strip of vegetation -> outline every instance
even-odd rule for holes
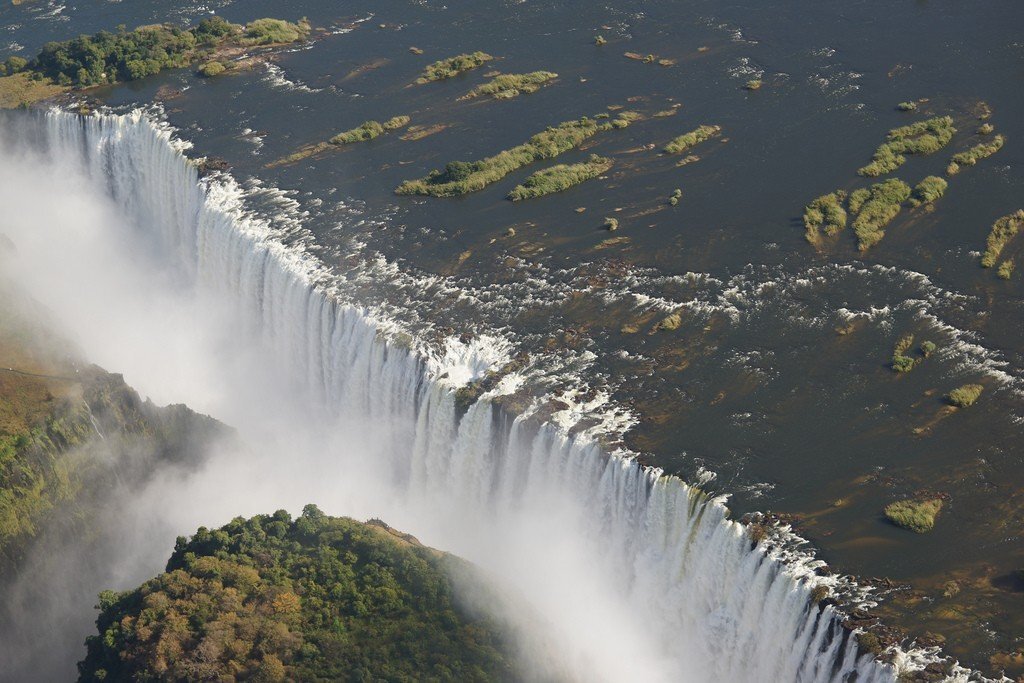
[[[522,167],[533,162],[554,158],[567,151],[575,148],[597,133],[615,127],[611,121],[600,122],[594,118],[584,117],[579,120],[564,122],[531,137],[526,143],[475,162],[452,161],[447,164],[443,170],[433,170],[424,178],[406,181],[396,188],[395,193],[401,195],[423,195],[439,197],[459,196],[480,190]]]
[[[396,116],[382,123],[374,120],[366,121],[358,127],[338,134],[330,138],[329,142],[334,145],[342,145],[372,140],[386,132],[402,128],[410,122],[410,116]]]
[[[434,81],[450,79],[460,74],[476,68],[495,58],[490,55],[479,50],[470,54],[463,54],[437,61],[425,68],[421,76],[417,79],[416,83],[424,84]]]
[[[1002,262],[997,270],[997,274],[1001,279],[1008,280],[1010,279],[1015,267],[1014,259],[1007,259]]]
[[[914,343],[914,334],[907,334],[900,338],[895,345],[892,360],[892,369],[898,373],[905,373],[914,369],[921,359],[906,355]]]
[[[489,96],[495,99],[510,99],[518,96],[523,93],[533,93],[559,76],[555,73],[546,71],[536,71],[523,74],[502,74],[495,77],[489,82],[476,87],[460,99],[464,100],[484,96]]]
[[[957,174],[963,166],[974,166],[980,160],[990,157],[1002,148],[1005,142],[1003,135],[996,135],[990,142],[978,144],[965,151],[953,155],[947,169],[947,174],[951,176]]]
[[[872,162],[857,171],[861,176],[876,177],[889,173],[900,167],[906,160],[905,154],[919,154],[924,155],[934,153],[948,144],[956,131],[951,117],[945,115],[889,130],[887,141],[880,146],[873,155]]]
[[[285,511],[234,520],[219,530],[200,528],[192,538],[179,537],[164,572],[131,591],[100,593],[98,635],[88,637],[86,658],[78,665],[82,681],[151,680],[345,681],[356,680],[516,680],[509,640],[502,626],[472,610],[456,596],[452,574],[489,599],[496,599],[467,563],[426,547],[375,519],[365,524],[350,519],[329,517],[310,504],[295,521]]]
[[[994,266],[998,260],[1000,255],[1005,247],[1024,226],[1024,208],[996,220],[993,224],[986,243],[986,249],[981,260],[981,265],[986,268]]]
[[[983,392],[984,387],[980,384],[965,384],[951,391],[947,396],[949,403],[959,408],[968,407],[974,404]]]
[[[853,222],[853,227],[858,240],[858,245],[861,251],[866,251],[884,238],[884,229],[900,212],[901,204],[910,197],[911,189],[907,184],[898,179],[891,179],[874,185],[869,189],[860,189],[850,195],[849,208],[856,216]]]
[[[586,162],[574,164],[559,164],[532,174],[521,184],[516,186],[507,197],[513,201],[517,201],[539,197],[563,191],[597,177],[606,172],[612,167],[613,163],[611,159],[592,154]]]
[[[893,524],[918,533],[926,533],[934,528],[936,518],[943,506],[943,501],[939,498],[927,498],[925,499],[903,500],[892,503],[885,507],[885,515]]]
[[[684,152],[700,143],[719,135],[721,131],[721,127],[717,125],[701,125],[699,128],[677,137],[672,140],[664,147],[663,152],[667,154],[678,154]]]
[[[937,176],[929,176],[925,178],[914,188],[913,193],[909,201],[914,207],[933,203],[943,196],[948,186],[947,181]]]
[[[843,203],[847,197],[847,193],[840,190],[818,197],[806,206],[803,217],[806,239],[813,244],[819,240],[822,228],[827,236],[834,236],[846,227],[848,218],[847,213],[843,207]]]
[[[23,66],[36,78],[48,78],[58,85],[82,87],[141,79],[165,69],[185,67],[210,55],[217,49],[231,46],[244,47],[290,43],[307,38],[310,31],[310,24],[305,19],[295,23],[270,18],[258,19],[244,26],[230,23],[219,17],[210,17],[187,29],[166,25],[143,26],[132,31],[120,30],[116,33],[102,31],[92,36],[81,36],[69,41],[46,43],[38,56]]]

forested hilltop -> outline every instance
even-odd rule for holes
[[[516,679],[505,634],[496,623],[472,611],[455,597],[450,570],[467,570],[464,562],[429,548],[377,521],[367,523],[327,516],[310,504],[296,520],[284,511],[233,521],[219,530],[200,529],[190,540],[180,536],[165,572],[132,591],[101,593],[98,633],[87,640],[87,656],[79,665],[80,681],[126,680],[393,681],[430,680],[487,681]]]

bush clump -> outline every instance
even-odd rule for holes
[[[700,143],[719,135],[721,131],[721,127],[716,125],[702,125],[694,130],[677,137],[670,141],[663,149],[664,153],[669,154],[679,154],[695,146]]]
[[[889,173],[900,167],[906,160],[905,154],[919,154],[924,155],[934,153],[948,144],[956,131],[951,117],[945,116],[925,120],[890,130],[887,136],[887,141],[880,145],[872,157],[872,162],[857,171],[861,176],[876,177]]]
[[[900,179],[891,179],[874,185],[868,190],[861,189],[851,194],[850,208],[856,215],[853,224],[860,250],[865,251],[879,242],[884,236],[884,229],[900,212],[901,204],[909,198],[912,189]]]
[[[449,571],[472,572],[465,563],[426,547],[376,521],[363,524],[350,519],[328,517],[310,504],[295,521],[284,511],[247,519],[237,518],[219,530],[200,529],[190,540],[180,536],[164,573],[123,594],[108,590],[100,595],[98,634],[88,637],[86,658],[78,664],[81,681],[122,680],[237,680],[268,681],[383,680],[514,680],[505,633],[490,620],[469,612],[456,597]]]
[[[613,125],[609,121],[599,122],[594,118],[584,117],[578,120],[564,122],[531,137],[526,143],[475,162],[454,161],[447,164],[443,170],[434,170],[424,178],[406,181],[396,188],[395,193],[401,195],[426,195],[438,197],[457,196],[480,190],[527,164],[542,160],[550,159],[578,146],[598,132],[611,129]]]
[[[910,101],[905,101],[907,102],[902,102],[897,105],[897,109],[904,112],[917,110],[918,106],[916,102]]]
[[[900,338],[895,345],[893,354],[891,367],[895,372],[904,373],[911,371],[917,364],[919,359],[906,355],[914,343],[914,334],[907,334]]]
[[[914,207],[932,203],[943,196],[948,186],[947,180],[937,176],[926,176],[914,189],[910,201]]]
[[[382,123],[374,120],[367,121],[356,128],[340,133],[330,138],[329,143],[335,145],[342,145],[372,140],[378,137],[387,131],[398,129],[408,124],[411,119],[407,116],[396,116]]]
[[[492,55],[479,51],[468,54],[463,54],[437,61],[425,68],[422,74],[417,80],[417,84],[424,84],[429,82],[449,79],[467,71],[474,69],[494,59]]]
[[[227,68],[225,64],[219,61],[212,60],[202,64],[197,71],[199,75],[207,78],[216,76],[225,72]]]
[[[998,219],[994,222],[987,238],[985,251],[982,256],[981,261],[982,267],[989,268],[996,264],[1004,248],[1024,226],[1024,209],[1023,209]]]
[[[1003,147],[1005,141],[1002,135],[996,135],[989,142],[976,145],[962,152],[953,155],[947,169],[947,175],[954,175],[958,173],[963,166],[972,166],[976,165],[978,161],[993,155]]]
[[[496,76],[489,82],[476,87],[459,99],[471,99],[482,96],[488,96],[498,99],[510,99],[518,96],[523,93],[533,93],[559,76],[555,73],[546,71],[536,71],[523,74],[504,74]]]
[[[942,498],[925,498],[897,501],[887,505],[884,511],[886,517],[895,525],[919,533],[925,533],[933,529],[936,518],[943,506]]]
[[[279,19],[269,18],[261,18],[248,23],[245,27],[243,37],[240,42],[246,45],[266,45],[290,43],[305,39],[310,33],[310,24],[304,19],[294,23]]]
[[[762,81],[758,79],[751,79],[753,80],[748,80],[744,86],[745,89],[753,91],[758,90],[762,87]]]
[[[613,163],[611,159],[592,154],[586,162],[574,164],[560,164],[537,172],[531,175],[513,189],[507,197],[513,201],[539,197],[550,194],[563,191],[586,181],[597,177],[606,172],[612,167]]]
[[[847,197],[846,191],[841,190],[836,191],[816,198],[805,207],[803,218],[805,229],[805,236],[809,242],[816,243],[820,236],[822,228],[827,236],[833,236],[845,228],[847,224],[848,216],[843,204]]]
[[[1002,262],[997,270],[997,274],[999,278],[1006,280],[1010,280],[1015,267],[1014,259],[1007,259]]]
[[[951,391],[947,396],[949,403],[959,408],[968,407],[974,404],[980,396],[984,389],[983,385],[977,384],[965,384]]]

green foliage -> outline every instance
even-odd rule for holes
[[[261,18],[248,23],[245,27],[243,37],[239,40],[242,45],[264,45],[290,43],[305,39],[310,33],[310,24],[304,19],[295,24],[284,20],[271,18]]]
[[[495,77],[489,82],[476,87],[460,99],[470,99],[482,96],[490,96],[496,99],[511,99],[523,93],[533,93],[552,80],[558,77],[558,74],[546,71],[536,71],[523,74],[502,74]]]
[[[606,217],[602,226],[609,231],[613,231],[618,230],[619,222],[616,218],[612,217]]]
[[[699,128],[677,137],[668,143],[663,149],[664,153],[671,154],[679,154],[695,146],[700,143],[719,135],[721,131],[720,126],[714,125],[701,125]]]
[[[10,56],[3,64],[5,75],[12,75],[25,70],[29,61],[19,56]]]
[[[389,131],[404,127],[411,120],[409,116],[396,116],[382,123],[374,120],[367,121],[356,128],[340,133],[330,138],[329,143],[333,145],[343,145],[372,140]]]
[[[538,197],[562,191],[591,179],[595,178],[608,171],[613,165],[612,160],[592,154],[586,162],[574,164],[559,164],[537,172],[526,178],[522,184],[516,186],[507,197],[513,201]]]
[[[677,188],[671,194],[668,201],[671,206],[677,206],[682,196],[682,190]]]
[[[926,358],[930,357],[936,350],[937,346],[934,342],[930,341],[923,341],[920,346],[920,351],[922,355]]]
[[[595,38],[594,43],[599,46],[607,43],[607,40],[601,35],[597,35]]]
[[[204,77],[213,77],[223,73],[227,70],[227,67],[221,62],[215,60],[211,60],[201,65],[197,70],[198,74]]]
[[[359,523],[347,518],[331,518],[310,504],[295,521],[284,511],[248,519],[238,518],[219,530],[200,528],[192,539],[179,538],[165,572],[132,591],[100,594],[98,634],[88,638],[86,659],[79,663],[80,680],[292,680],[309,681],[514,680],[503,635],[492,622],[471,614],[456,601],[447,571],[459,561],[422,546],[379,522]]]
[[[167,69],[187,66],[201,57],[204,49],[225,44],[256,45],[295,41],[309,35],[309,24],[303,21],[297,24],[275,19],[256,20],[243,29],[218,17],[208,17],[189,30],[167,25],[144,26],[128,32],[111,33],[103,30],[92,36],[82,36],[68,41],[47,43],[36,58],[27,65],[33,72],[49,78],[60,85],[81,87],[140,79]]]
[[[411,119],[408,115],[399,115],[391,118],[381,124],[385,131],[389,131],[398,129],[408,125]]]
[[[994,126],[990,123],[983,123],[977,130],[978,135],[987,135],[991,134],[994,130]]]
[[[934,153],[949,143],[956,131],[951,117],[945,116],[925,120],[890,130],[887,136],[887,141],[877,148],[870,164],[858,170],[859,175],[877,177],[894,171],[906,161],[905,154],[920,154],[924,155]]]
[[[907,334],[900,338],[895,345],[892,360],[892,368],[895,372],[902,373],[912,371],[918,362],[918,359],[905,355],[912,346],[914,341],[914,334]]]
[[[469,54],[463,54],[437,61],[426,68],[416,82],[420,84],[449,79],[467,71],[474,69],[494,59],[492,55],[479,51]]]
[[[981,259],[981,265],[986,268],[994,266],[1003,250],[1024,225],[1024,209],[1023,209],[998,219],[994,222],[987,238],[985,251]]]
[[[1002,135],[995,135],[992,140],[986,143],[981,143],[966,150],[953,155],[947,170],[947,175],[954,175],[959,172],[963,166],[972,166],[976,165],[978,161],[993,155],[1003,147],[1005,141]]]
[[[845,228],[847,224],[847,213],[842,206],[847,196],[844,190],[837,191],[818,197],[806,206],[803,217],[805,228],[805,238],[812,243],[817,243],[822,228],[828,236],[833,236]]]
[[[910,186],[898,179],[891,179],[872,185],[866,195],[858,194],[864,190],[859,190],[851,195],[850,208],[857,215],[852,224],[858,240],[859,249],[865,251],[879,242],[884,236],[884,228],[898,215],[902,203],[908,199],[911,193]]]
[[[997,270],[997,274],[1001,279],[1008,280],[1010,279],[1015,267],[1014,259],[1007,259],[1002,262]]]
[[[527,164],[542,160],[554,158],[567,151],[575,148],[598,132],[612,128],[611,122],[598,123],[595,119],[584,117],[579,120],[564,122],[531,137],[526,143],[475,162],[465,162],[457,161],[448,163],[443,170],[435,170],[423,179],[405,181],[394,192],[400,195],[426,195],[438,197],[457,196],[480,190]]]
[[[968,407],[974,404],[980,396],[984,389],[983,385],[977,384],[965,384],[951,391],[947,396],[947,400],[953,405],[957,407]]]
[[[748,80],[744,86],[745,89],[753,91],[758,90],[762,87],[762,81],[758,79],[754,79],[752,80]]]
[[[947,181],[937,176],[926,176],[914,189],[909,202],[914,206],[918,206],[931,203],[937,200],[943,196],[948,186]]]
[[[912,101],[905,101],[907,102],[902,102],[897,105],[897,108],[901,111],[907,112],[908,111],[915,111],[918,107],[917,103]]]
[[[904,500],[891,503],[884,510],[885,516],[893,523],[903,528],[919,533],[924,533],[933,529],[937,515],[943,506],[943,501],[937,497],[924,499]]]

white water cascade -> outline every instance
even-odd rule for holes
[[[382,335],[372,313],[332,295],[314,258],[281,245],[268,225],[245,211],[241,192],[231,182],[202,183],[167,129],[142,114],[80,116],[54,111],[46,115],[46,139],[54,157],[78,161],[179,273],[184,286],[226,297],[239,313],[241,330],[262,340],[274,364],[309,392],[309,400],[350,425],[373,426],[377,458],[372,469],[386,483],[390,498],[379,506],[388,522],[433,544],[461,555],[510,582],[550,631],[550,641],[563,653],[570,676],[578,680],[781,682],[893,681],[894,670],[858,652],[855,640],[839,625],[833,608],[810,605],[807,568],[784,563],[752,545],[742,526],[727,519],[724,505],[678,480],[603,449],[585,436],[570,437],[554,426],[504,413],[484,397],[459,416],[452,390],[442,382],[438,362]],[[466,367],[475,363],[472,347],[463,347]],[[356,514],[328,508],[330,514]]]

